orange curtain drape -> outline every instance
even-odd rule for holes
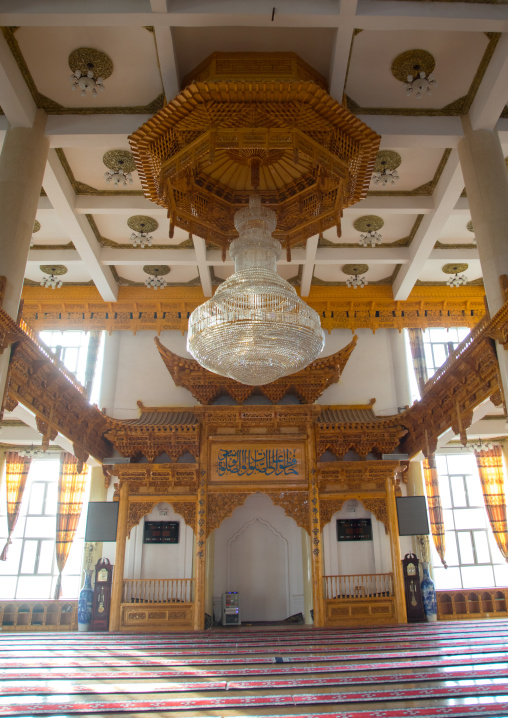
[[[75,535],[81,513],[86,483],[86,465],[82,467],[82,474],[78,470],[78,459],[71,454],[63,453],[60,460],[60,470],[58,488],[58,495],[56,525],[56,558],[59,574],[55,591],[55,599],[60,598],[61,592],[62,572],[65,566]]]
[[[428,374],[426,364],[425,354],[422,331],[420,328],[412,328],[408,329],[413,365],[420,393],[420,395],[423,395],[423,389],[428,380]]]
[[[476,460],[480,477],[485,504],[491,527],[498,546],[504,558],[508,563],[508,533],[506,500],[505,496],[503,463],[501,447],[497,445],[490,450],[475,451]]]
[[[12,542],[11,538],[19,516],[22,499],[30,467],[31,461],[31,457],[23,457],[15,452],[11,451],[6,453],[6,472],[7,506],[8,537],[0,556],[0,560],[5,561],[7,558],[8,547]]]
[[[431,531],[435,547],[443,565],[447,568],[445,560],[445,532],[440,494],[439,490],[438,475],[436,465],[435,454],[432,453],[424,459],[423,465],[429,512],[429,516],[431,525]]]

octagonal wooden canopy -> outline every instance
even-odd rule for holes
[[[247,205],[249,196],[255,191],[277,214],[277,228],[274,235],[288,248],[335,225],[340,237],[340,221],[343,209],[365,197],[380,141],[377,134],[326,93],[324,79],[293,53],[215,53],[186,78],[187,87],[129,138],[146,197],[168,209],[171,236],[176,226],[223,248],[223,253],[237,234],[232,221],[235,211]]]

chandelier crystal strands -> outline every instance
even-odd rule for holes
[[[201,366],[219,375],[226,376],[246,385],[264,385],[301,370],[317,358],[324,346],[324,334],[318,314],[298,297],[294,288],[276,272],[276,266],[282,250],[280,242],[271,236],[276,226],[276,213],[261,204],[260,197],[255,195],[249,198],[249,206],[235,212],[234,223],[239,235],[230,245],[229,252],[235,263],[235,273],[219,286],[214,297],[195,309],[189,319],[187,349]]]

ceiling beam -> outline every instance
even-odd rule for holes
[[[65,265],[78,264],[83,264],[83,260],[77,251],[72,249],[61,251],[57,251],[50,249],[35,249],[30,249],[27,260],[27,265],[33,263],[38,265],[43,264],[56,264],[60,262],[65,262]]]
[[[32,127],[34,122],[37,109],[23,77],[4,36],[0,32],[0,105],[10,125],[14,127]]]
[[[206,262],[206,244],[205,240],[197,236],[193,236],[193,241],[198,270],[202,286],[203,292],[205,297],[211,297],[213,293],[210,269]]]
[[[351,51],[355,26],[354,19],[356,12],[358,0],[341,0],[339,13],[340,17],[340,23],[338,28],[336,34],[329,76],[329,94],[340,103],[342,102],[346,81],[350,53]]]
[[[430,256],[439,235],[451,212],[455,206],[464,186],[457,150],[452,150],[434,193],[435,208],[433,212],[425,215],[409,248],[410,262],[401,268],[394,282],[393,289],[393,296],[396,301],[402,301],[407,299],[425,263]]]
[[[58,157],[55,150],[50,149],[43,184],[45,191],[63,226],[89,271],[90,275],[103,299],[107,301],[116,301],[118,294],[118,286],[109,267],[103,267],[99,258],[101,249],[86,218],[75,213],[74,208],[75,194]]]
[[[152,117],[147,114],[93,114],[91,115],[50,115],[47,120],[45,134],[49,139],[51,148],[83,147],[84,146],[111,149],[125,146],[127,137]]]
[[[307,240],[306,247],[306,258],[303,267],[301,283],[301,296],[309,296],[314,270],[315,259],[317,251],[319,239],[317,235]]]
[[[502,35],[495,49],[479,88],[477,92],[469,112],[469,116],[473,130],[480,129],[494,130],[501,113],[508,102],[508,32]]]

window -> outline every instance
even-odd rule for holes
[[[58,573],[56,565],[55,544],[58,477],[60,464],[59,459],[44,459],[32,461],[20,513],[8,553],[7,561],[0,563],[0,599],[53,599]],[[76,598],[79,594],[86,518],[86,502],[85,500],[75,539],[63,572],[62,598]],[[4,495],[0,509],[0,544],[4,545],[7,535],[6,504]]]
[[[508,585],[508,567],[499,550],[489,525],[474,454],[455,454],[453,455],[437,455],[436,460],[445,528],[446,553],[445,558],[449,569],[444,569],[431,541],[433,556],[433,570],[437,589],[485,588]]]
[[[425,361],[429,379],[442,364],[446,361],[449,356],[456,348],[467,336],[470,332],[470,328],[452,328],[448,329],[442,328],[430,328],[422,332],[425,354]]]

